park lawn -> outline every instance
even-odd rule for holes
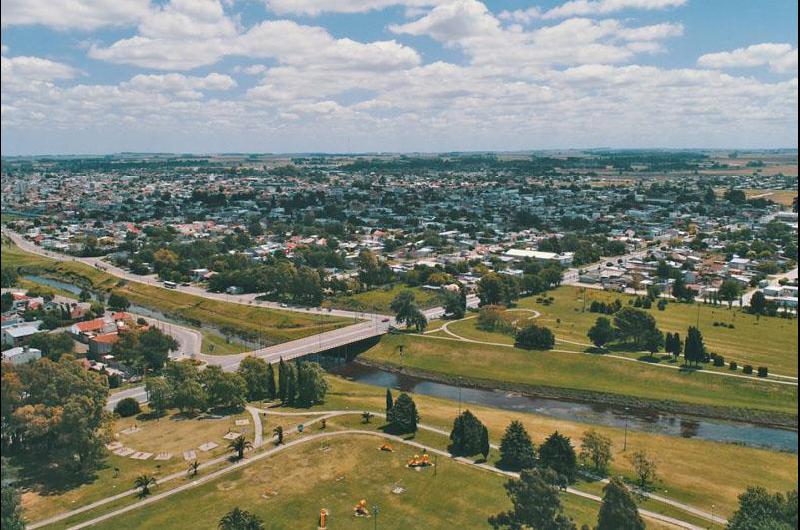
[[[361,355],[368,360],[399,365],[398,346],[404,345],[403,363],[407,367],[453,376],[503,382],[591,391],[650,399],[676,401],[694,404],[755,409],[793,414],[797,414],[797,387],[690,371],[680,371],[590,354],[527,350],[412,335],[385,335],[379,343]]]
[[[746,189],[745,194],[748,199],[758,196],[763,198],[788,207],[791,207],[794,199],[798,196],[797,190],[776,190],[754,189]]]
[[[63,281],[90,288],[94,291],[105,292],[114,291],[126,297],[131,303],[152,309],[185,321],[196,322],[220,328],[228,327],[259,338],[267,345],[280,343],[335,329],[349,324],[351,320],[329,315],[311,315],[209,299],[177,291],[135,282],[127,282],[79,262],[61,262],[26,252],[11,244],[3,244],[2,249],[3,264],[54,277]]]
[[[169,528],[178,520],[186,528],[215,528],[222,515],[236,506],[256,514],[264,520],[266,528],[314,528],[321,507],[328,509],[330,527],[371,530],[375,523],[374,518],[355,518],[351,509],[361,499],[367,499],[368,506],[379,505],[378,521],[380,528],[488,528],[487,516],[510,507],[502,485],[506,481],[503,477],[440,458],[435,476],[431,468],[417,473],[404,465],[414,450],[404,447],[390,453],[378,451],[379,440],[365,436],[353,435],[346,438],[331,437],[324,452],[317,442],[295,447],[160,502],[157,509],[139,509],[98,524],[95,528],[124,529]],[[565,494],[562,498],[567,511],[579,524],[595,522],[597,504]],[[390,492],[398,484],[407,490],[401,496]]]
[[[614,458],[610,473],[633,477],[632,467],[624,455],[642,449],[657,460],[659,480],[657,486],[660,491],[667,489],[671,498],[708,511],[715,505],[715,513],[731,516],[738,504],[737,497],[750,485],[760,485],[771,491],[787,491],[798,488],[798,455],[732,444],[627,430],[627,451],[623,453],[624,429],[564,420],[543,415],[510,411],[470,404],[461,408],[469,408],[489,428],[491,443],[498,444],[507,425],[513,420],[519,420],[524,424],[536,445],[541,444],[548,435],[557,430],[570,438],[577,448],[584,432],[593,429],[611,439]],[[330,386],[325,403],[310,410],[360,410],[383,411],[385,404],[385,389],[330,376],[328,380]],[[412,395],[423,423],[449,432],[460,408],[457,402],[421,395]],[[360,414],[351,417],[337,418],[328,421],[353,426],[360,421]],[[421,443],[436,443],[435,434],[419,432],[416,436]],[[375,417],[371,423],[377,426],[382,424],[382,419]],[[497,456],[494,448],[489,458],[492,462]],[[446,446],[447,440],[438,440]]]
[[[734,360],[740,365],[767,366],[771,372],[785,375],[798,376],[798,344],[797,321],[776,317],[765,317],[757,318],[736,308],[730,309],[725,306],[715,306],[704,304],[684,304],[670,301],[664,311],[659,311],[654,305],[649,311],[655,318],[660,329],[665,332],[677,332],[685,339],[688,327],[697,325],[699,311],[699,325],[708,349],[725,357],[726,361]],[[587,344],[587,332],[601,314],[588,312],[592,300],[611,302],[618,298],[625,304],[632,296],[594,289],[585,289],[586,311],[582,311],[584,290],[571,286],[562,286],[549,293],[555,300],[549,305],[537,302],[535,296],[518,300],[518,307],[538,310],[543,314],[536,322],[551,328],[557,337]],[[734,325],[734,329],[713,325],[714,321]]]
[[[231,355],[243,353],[252,350],[252,348],[239,342],[234,337],[229,341],[215,333],[211,331],[201,330],[202,338],[201,353],[211,355]]]
[[[161,477],[188,469],[189,463],[183,459],[183,451],[195,450],[198,462],[202,464],[230,453],[224,435],[230,431],[241,432],[252,443],[254,428],[251,415],[245,412],[215,419],[201,416],[191,419],[183,419],[174,409],[156,420],[143,415],[117,419],[112,426],[112,441],[120,441],[127,447],[151,453],[172,452],[172,459],[156,462],[152,456],[149,460],[135,460],[128,457],[121,457],[109,452],[93,480],[47,492],[35,487],[24,490],[22,496],[23,514],[27,522],[35,522],[130,489],[136,477],[145,474]],[[305,417],[281,418],[271,417],[263,423],[265,441],[270,436],[272,429],[279,425],[288,430]],[[159,486],[159,490],[172,488],[186,482],[180,478]],[[136,423],[142,430],[129,435],[117,434]],[[206,452],[199,450],[199,446],[209,441],[217,443],[218,447]],[[251,423],[246,426],[235,426],[235,419],[248,419]],[[116,504],[128,504],[136,500],[134,495]],[[23,470],[32,470],[35,463],[23,464]],[[213,465],[213,470],[225,464]],[[114,468],[120,471],[115,477]]]
[[[401,291],[410,290],[415,294],[417,305],[424,309],[437,306],[440,302],[438,292],[415,287],[409,287],[399,284],[393,284],[387,287],[377,288],[357,294],[336,296],[323,303],[323,306],[344,309],[369,312],[376,312],[386,314],[391,313],[390,305],[392,301]]]

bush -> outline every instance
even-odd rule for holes
[[[666,308],[668,303],[666,299],[660,299],[657,304],[657,309],[661,311],[664,311]]]
[[[141,412],[140,406],[138,401],[132,397],[128,397],[123,399],[117,403],[114,409],[115,413],[122,417],[128,417],[133,416]]]
[[[552,349],[555,343],[555,339],[554,335],[550,329],[532,324],[528,324],[517,332],[514,346],[525,349]]]
[[[751,375],[753,372],[753,367],[750,365],[744,365],[743,369],[743,373],[749,375]]]
[[[738,366],[736,362],[735,361],[731,361],[729,364],[729,369],[733,371],[736,371],[738,368]]]
[[[734,329],[735,327],[736,326],[732,323],[728,325],[729,330],[730,329]]]
[[[758,367],[758,371],[757,372],[759,377],[767,377],[768,373],[768,367],[762,366],[760,367]]]
[[[724,366],[725,362],[724,357],[719,355],[715,355],[713,358],[713,365],[717,367],[721,367]]]

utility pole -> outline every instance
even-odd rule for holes
[[[624,437],[623,452],[625,452],[627,447],[627,442],[628,420],[628,412],[629,408],[625,406],[625,424]]]

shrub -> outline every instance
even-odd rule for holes
[[[736,371],[738,368],[738,366],[736,362],[734,361],[730,361],[729,365],[729,369],[733,371]]]
[[[751,375],[753,372],[753,367],[750,365],[744,365],[743,368],[743,373],[749,375]]]
[[[517,332],[515,340],[515,346],[524,349],[553,349],[555,342],[555,338],[553,333],[550,329],[532,324],[528,324]]]
[[[133,416],[137,414],[141,411],[139,403],[133,397],[129,397],[123,399],[117,403],[114,409],[115,413],[122,417],[128,417]]]
[[[719,355],[715,355],[713,358],[713,365],[717,367],[721,367],[724,366],[725,362],[724,357]]]
[[[732,323],[728,325],[729,330],[730,329],[734,329],[735,327],[736,326]]]
[[[760,368],[759,366],[757,372],[759,377],[767,377],[768,373],[768,367],[762,366]]]

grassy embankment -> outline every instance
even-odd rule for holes
[[[270,527],[280,528],[299,523],[299,518],[312,520],[319,507],[328,508],[339,525],[351,524],[351,507],[362,497],[380,506],[385,515],[380,525],[440,528],[444,521],[464,527],[485,527],[485,517],[508,506],[501,486],[503,479],[486,472],[467,468],[441,458],[435,480],[429,470],[417,473],[402,467],[406,459],[419,450],[395,444],[394,454],[378,452],[379,439],[351,436],[297,446],[201,486],[158,502],[157,508],[139,509],[106,522],[100,528],[152,528],[183,519],[200,528],[212,528],[223,514],[235,505],[262,515]],[[773,491],[797,488],[797,455],[743,447],[735,445],[627,431],[627,453],[642,449],[658,461],[658,492],[668,491],[668,497],[705,510],[728,516],[735,510],[738,494],[750,484],[760,484]],[[492,442],[497,444],[507,424],[514,419],[522,420],[537,445],[555,429],[570,437],[576,446],[589,425],[541,416],[474,406],[468,407],[488,426]],[[311,411],[348,409],[382,411],[385,390],[332,377],[326,404],[314,407]],[[451,401],[418,395],[414,396],[424,424],[449,430],[459,405]],[[632,478],[632,469],[622,450],[623,429],[594,427],[612,440],[614,457],[611,472]],[[580,523],[593,523],[599,505],[566,494],[563,498],[569,514]],[[383,424],[378,417],[365,426],[356,414],[328,420],[328,430],[348,428],[375,430]],[[85,513],[52,528],[62,528],[136,501],[134,497]],[[682,511],[646,500],[641,506],[705,526],[707,525]],[[421,430],[414,440],[432,448],[447,448],[447,437]],[[265,435],[279,422],[287,427],[306,420],[268,417],[265,426]],[[576,487],[587,492],[598,493],[602,484],[581,482]],[[290,435],[287,441],[321,432],[318,424],[309,426],[303,435]],[[158,439],[157,429],[171,429],[162,422],[145,426]],[[408,490],[398,497],[389,492],[398,483]],[[181,479],[156,491],[164,491],[185,482]],[[210,437],[207,431],[194,437],[197,441]],[[494,463],[498,456],[494,449],[488,459]]]
[[[437,306],[440,302],[438,292],[415,287],[411,288],[398,284],[394,284],[389,288],[378,288],[368,291],[347,296],[337,296],[323,303],[323,306],[359,311],[371,312],[375,311],[386,314],[391,313],[390,305],[395,296],[404,290],[411,290],[415,295],[418,306],[424,309]]]
[[[326,315],[306,315],[301,313],[277,310],[210,299],[136,282],[127,282],[90,266],[76,262],[61,262],[22,251],[14,245],[2,244],[2,258],[4,266],[13,266],[24,272],[34,273],[88,288],[96,292],[106,292],[114,291],[126,297],[134,304],[158,311],[183,321],[221,328],[227,327],[242,333],[258,337],[264,344],[275,344],[301,338],[347,325],[350,320]]]

